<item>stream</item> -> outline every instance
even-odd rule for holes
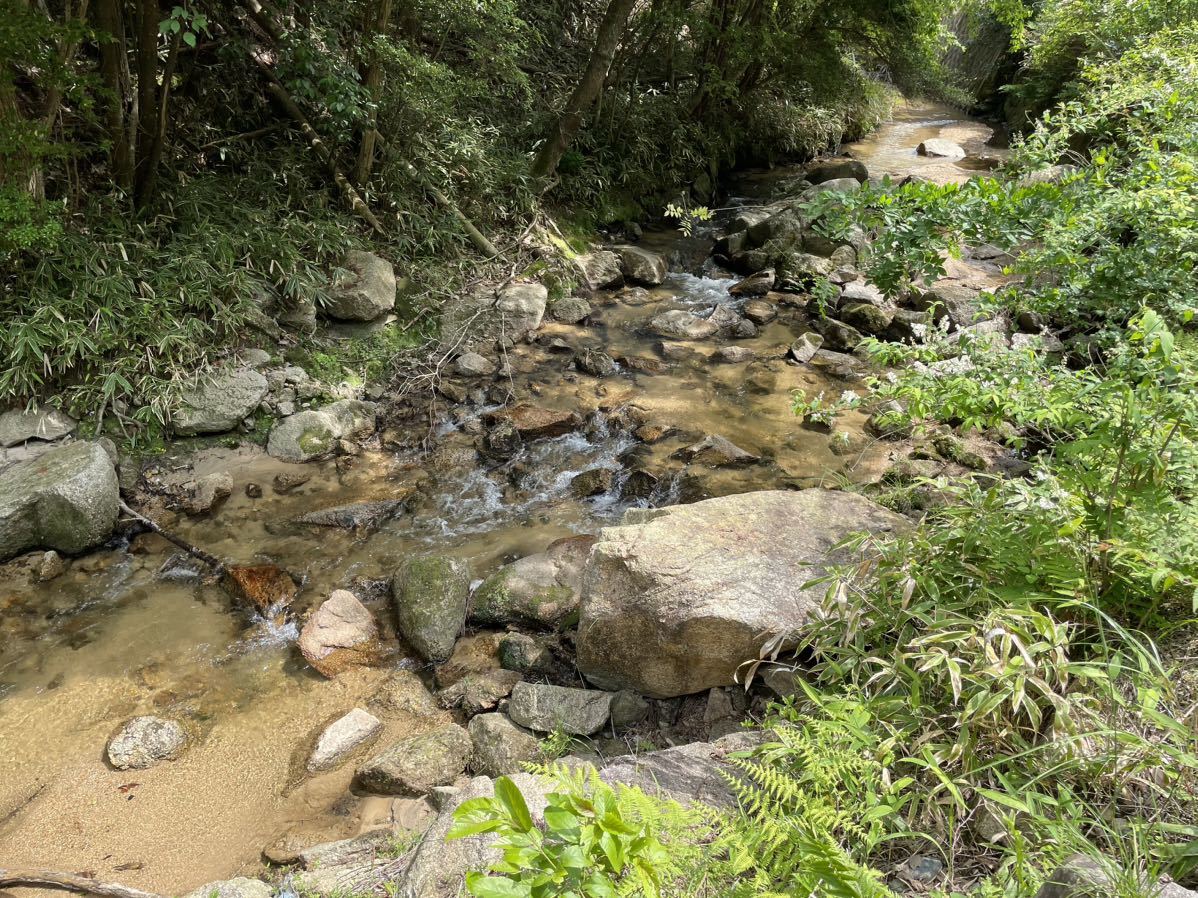
[[[457,406],[434,423],[431,452],[390,449],[386,432],[356,455],[300,466],[282,463],[255,446],[206,449],[192,456],[168,455],[154,463],[164,483],[227,470],[234,480],[232,496],[208,516],[177,519],[183,537],[234,563],[270,560],[303,577],[297,612],[315,606],[335,588],[352,588],[374,612],[394,653],[382,665],[426,672],[394,637],[386,582],[407,555],[433,552],[466,558],[476,579],[513,559],[541,551],[553,540],[615,524],[627,509],[755,490],[877,480],[890,461],[888,445],[863,438],[864,413],[848,412],[840,426],[852,436],[852,451],[834,451],[827,435],[802,429],[790,409],[791,392],[840,394],[860,380],[844,359],[819,358],[806,365],[787,364],[780,355],[795,337],[784,315],[759,327],[756,336],[724,344],[679,342],[663,361],[659,338],[644,333],[647,320],[671,308],[700,312],[739,303],[727,290],[735,281],[705,260],[723,218],[691,236],[647,233],[641,245],[666,255],[673,270],[662,287],[597,295],[588,326],[546,323],[534,342],[512,348],[509,361],[517,394],[543,407],[577,411],[586,423],[576,432],[527,444],[513,459],[487,460],[474,450],[486,404]],[[295,622],[247,621],[218,586],[202,583],[194,566],[157,535],[146,534],[74,560],[66,574],[46,583],[0,583],[0,867],[41,867],[78,872],[172,895],[204,882],[259,869],[261,849],[282,835],[311,842],[349,837],[381,823],[420,819],[422,802],[352,793],[353,764],[313,777],[302,770],[315,733],[376,690],[388,671],[363,667],[330,681],[311,671],[295,649]],[[876,174],[958,181],[993,165],[1003,152],[988,145],[992,130],[945,107],[908,102],[874,134],[844,148]],[[103,760],[106,742],[121,722],[136,714],[162,714],[187,721],[195,742],[179,760],[141,771],[115,771]],[[298,526],[294,519],[315,509],[406,496],[406,511],[372,530]],[[708,434],[718,434],[765,460],[763,464],[694,476],[674,454]],[[747,173],[734,185],[731,206],[767,203],[798,169]],[[622,360],[619,374],[601,380],[568,368],[572,355],[589,347]],[[915,145],[933,135],[960,142],[970,154],[956,163],[916,155]],[[597,467],[612,471],[610,488],[582,499],[570,487],[574,475]],[[463,663],[493,647],[494,636],[482,632],[460,640]],[[755,351],[754,360],[728,364],[712,356],[728,344]],[[271,488],[277,474],[309,473],[305,484],[283,494]],[[409,733],[412,721],[390,719],[379,744]],[[262,487],[260,499],[246,495],[249,483]]]

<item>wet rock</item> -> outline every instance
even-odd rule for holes
[[[613,358],[606,353],[596,350],[587,350],[575,355],[574,363],[577,369],[589,375],[600,378],[612,376],[619,373],[619,367]]]
[[[380,720],[363,709],[355,708],[329,725],[320,735],[307,763],[307,770],[312,773],[333,769],[343,763],[356,751],[375,739],[384,728]]]
[[[455,724],[449,724],[431,731],[402,739],[358,768],[356,779],[362,787],[376,793],[396,795],[424,795],[434,787],[451,784],[465,769],[472,755],[472,742],[466,730]]]
[[[864,333],[879,335],[885,333],[893,318],[893,314],[887,312],[875,305],[868,303],[861,302],[843,304],[838,313],[841,319],[847,324]]]
[[[817,333],[809,332],[801,335],[791,344],[788,353],[793,360],[800,363],[808,363],[822,346],[824,341],[822,336]]]
[[[722,304],[717,304],[707,316],[707,320],[722,329],[733,327],[742,320],[735,310],[728,305]]]
[[[709,435],[699,442],[679,450],[675,455],[683,460],[712,467],[733,467],[750,465],[760,461],[759,457],[739,447],[720,435]]]
[[[595,538],[589,536],[566,537],[551,544],[545,552],[525,557],[506,565],[486,579],[475,591],[470,616],[472,621],[485,624],[502,624],[519,621],[542,627],[554,627],[562,623],[577,610],[582,571]]]
[[[750,362],[757,358],[756,351],[745,347],[735,346],[729,346],[722,348],[715,353],[714,358],[720,362],[734,364]]]
[[[620,257],[613,251],[598,251],[575,257],[574,262],[581,274],[588,289],[595,290],[619,287],[623,282]]]
[[[610,711],[610,718],[612,726],[618,731],[624,730],[641,722],[647,717],[651,709],[650,703],[643,697],[631,690],[621,690],[613,695]]]
[[[372,253],[351,249],[347,254],[343,266],[336,273],[324,306],[325,313],[334,318],[353,321],[372,321],[393,309],[395,305],[397,284],[394,269],[391,263]]]
[[[35,579],[40,582],[45,582],[55,579],[67,571],[67,563],[54,549],[44,553],[38,560],[34,569]]]
[[[482,445],[484,453],[497,458],[509,458],[517,453],[524,444],[520,434],[512,420],[500,420],[486,432],[483,438]]]
[[[298,642],[299,649],[310,665],[323,675],[332,678],[351,667],[372,664],[379,655],[378,628],[371,614],[353,594],[346,590],[335,590],[330,596],[312,615],[303,627]]]
[[[250,482],[245,485],[244,492],[247,497],[253,499],[257,499],[263,497],[263,489],[261,485],[255,482]]]
[[[628,688],[650,697],[665,698],[730,684],[740,663],[758,656],[761,646],[775,635],[796,632],[824,599],[821,586],[800,586],[819,576],[825,565],[850,561],[853,556],[844,549],[832,550],[850,532],[886,533],[905,525],[906,520],[858,495],[811,488],[800,492],[762,491],[655,510],[655,517],[643,522],[605,529],[592,551],[584,575],[577,649],[579,670],[593,683],[607,689]]]
[[[450,657],[458,635],[464,626],[470,585],[469,567],[462,560],[443,556],[409,558],[392,580],[391,588],[396,610],[396,619],[400,634],[425,660],[444,661]]]
[[[812,325],[824,338],[823,346],[835,351],[851,353],[864,338],[861,332],[851,325],[833,318],[817,318],[812,321]]]
[[[649,374],[659,374],[667,370],[669,366],[665,362],[653,358],[638,356],[618,356],[617,361],[630,371]]]
[[[261,880],[244,877],[238,877],[232,879],[207,883],[188,893],[184,898],[270,898],[274,893],[273,887]]]
[[[739,319],[731,329],[730,336],[740,339],[751,339],[757,335],[757,330],[755,325],[746,319]]]
[[[289,493],[308,482],[311,478],[312,474],[308,472],[295,471],[297,472],[281,472],[274,477],[272,487],[275,492],[282,495]]]
[[[369,698],[368,705],[379,716],[390,718],[409,716],[421,718],[434,716],[439,713],[440,707],[434,697],[414,671],[400,669],[393,671]]]
[[[572,735],[590,736],[602,729],[609,719],[612,697],[611,693],[600,691],[521,682],[515,686],[508,704],[508,714],[514,722],[529,729],[541,732],[563,731]]]
[[[766,269],[757,273],[750,275],[729,288],[729,293],[734,296],[759,296],[764,295],[773,289],[775,278],[775,272],[771,269]]]
[[[287,607],[297,594],[297,586],[287,572],[272,564],[250,566],[232,566],[226,569],[222,584],[231,596],[246,603],[264,617],[269,617]]]
[[[355,400],[340,400],[318,410],[304,411],[276,422],[269,434],[267,450],[271,456],[290,462],[305,462],[331,453],[338,439],[350,439],[365,436],[374,430],[376,406],[372,403]]]
[[[515,339],[538,328],[542,322],[548,301],[548,289],[542,284],[514,284],[505,288],[498,293],[494,306],[502,318],[505,333]]]
[[[632,434],[639,440],[645,443],[650,444],[658,442],[669,434],[673,432],[673,428],[658,424],[652,423],[647,423],[636,427]]]
[[[188,741],[187,734],[182,725],[176,721],[152,716],[140,716],[127,721],[110,740],[107,747],[108,761],[117,769],[142,769],[150,767],[164,760],[174,760],[181,755]]]
[[[117,477],[111,459],[98,443],[80,441],[47,450],[35,458],[14,464],[0,471],[0,562],[32,548],[50,548],[73,554],[94,546],[108,538],[117,519],[119,496]]]
[[[494,362],[478,353],[474,352],[465,352],[454,361],[454,370],[460,375],[467,377],[485,377],[493,375],[496,371],[496,366]]]
[[[458,708],[468,717],[495,709],[501,701],[509,696],[516,684],[524,678],[519,672],[503,669],[497,669],[467,674],[455,683],[438,693],[437,699],[443,708]]]
[[[649,323],[651,330],[658,335],[675,339],[690,340],[698,340],[710,337],[719,331],[720,326],[708,319],[700,318],[687,310],[671,310],[655,316]]]
[[[626,500],[631,498],[642,499],[649,499],[660,486],[660,478],[650,471],[638,469],[630,472],[621,489],[621,498]]]
[[[246,418],[254,414],[268,391],[268,381],[259,371],[247,369],[217,370],[199,375],[182,391],[178,406],[171,414],[171,426],[174,433],[181,436],[224,432],[234,429]]]
[[[185,509],[189,514],[196,515],[207,513],[213,509],[215,505],[231,496],[233,487],[233,478],[228,472],[214,472],[198,479],[192,489],[191,494],[185,503]]]
[[[593,468],[577,474],[571,481],[570,486],[571,494],[578,498],[587,498],[604,494],[611,490],[614,480],[614,471],[604,468]]]
[[[580,297],[567,297],[554,302],[551,311],[552,317],[556,320],[568,324],[578,324],[584,322],[592,313],[592,307],[588,301]]]
[[[951,158],[963,158],[966,154],[965,150],[957,144],[949,140],[941,138],[930,138],[920,143],[917,148],[917,154],[924,156]]]
[[[539,742],[531,732],[516,725],[504,714],[492,713],[476,716],[470,722],[468,728],[474,747],[470,768],[476,773],[494,777],[520,772],[523,764],[537,758],[539,754]]]
[[[8,448],[30,440],[53,441],[66,436],[73,432],[77,423],[65,413],[48,406],[41,406],[34,410],[12,409],[0,414],[0,448]]]
[[[491,413],[485,418],[491,423],[497,423],[504,420],[510,421],[521,438],[528,440],[559,436],[579,430],[583,423],[582,418],[575,411],[547,408],[525,403],[520,404]]]
[[[764,325],[777,317],[778,311],[774,304],[764,299],[749,299],[745,304],[743,312],[745,318],[757,325]]]
[[[402,513],[405,508],[406,500],[401,499],[346,504],[310,512],[297,518],[296,522],[303,525],[349,530],[373,530]]]
[[[509,633],[502,637],[499,644],[499,661],[504,669],[522,674],[543,673],[553,668],[552,653],[544,641],[522,633]]]
[[[665,259],[659,255],[638,247],[624,245],[612,247],[612,251],[619,257],[620,268],[628,282],[648,286],[657,286],[665,281],[668,270]]]
[[[844,178],[851,178],[863,183],[869,180],[868,170],[864,163],[858,160],[846,157],[840,157],[831,159],[818,160],[806,166],[805,177],[813,184],[819,184],[832,180]]]

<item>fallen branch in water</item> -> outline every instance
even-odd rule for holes
[[[46,870],[12,870],[0,869],[0,887],[17,886],[50,887],[86,894],[104,896],[111,898],[163,898],[155,893],[143,891],[118,884],[102,882],[94,878]]]
[[[196,558],[211,566],[219,577],[226,573],[226,567],[219,559],[166,530],[149,518],[135,511],[124,502],[120,500],[119,507],[121,511],[146,526],[152,531]]]

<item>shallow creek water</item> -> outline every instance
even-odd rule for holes
[[[204,584],[163,539],[144,535],[73,561],[68,573],[48,583],[0,582],[0,867],[43,867],[87,873],[170,894],[258,866],[261,848],[285,832],[324,841],[420,813],[411,801],[352,794],[352,766],[314,777],[300,775],[307,752],[322,726],[364,699],[387,672],[362,669],[330,682],[308,669],[294,648],[296,625],[247,621],[218,587]],[[303,466],[310,482],[284,496],[270,490],[275,473],[297,470],[254,448],[214,449],[158,464],[165,482],[227,469],[234,477],[233,495],[209,517],[179,519],[174,526],[188,539],[231,561],[270,560],[303,577],[300,611],[344,586],[366,599],[385,630],[391,627],[385,582],[406,555],[433,551],[465,557],[478,578],[510,559],[540,551],[555,538],[613,525],[630,505],[663,504],[699,496],[876,476],[887,464],[887,446],[865,442],[851,453],[835,455],[825,435],[802,430],[790,410],[791,391],[838,393],[854,385],[836,360],[796,367],[780,358],[795,333],[784,319],[763,326],[756,337],[731,343],[757,351],[758,361],[724,365],[709,358],[719,346],[695,342],[659,373],[638,372],[626,364],[619,375],[600,380],[570,370],[571,352],[593,347],[618,357],[662,359],[644,323],[667,308],[707,309],[732,302],[728,275],[701,267],[712,238],[708,231],[694,236],[646,235],[645,245],[669,255],[674,272],[660,289],[598,298],[590,327],[546,324],[538,341],[512,350],[513,380],[521,397],[540,405],[577,410],[589,421],[584,431],[531,444],[511,462],[485,462],[473,452],[478,412],[453,411],[435,422],[431,453],[389,450],[377,441],[358,457]],[[924,173],[943,180],[963,178],[979,167],[971,156],[957,164],[919,158],[913,147],[926,136],[950,136],[978,155],[997,155],[984,145],[990,130],[941,107],[911,104],[868,139],[847,148],[878,174]],[[115,771],[104,762],[106,740],[123,720],[140,713],[159,713],[187,721],[195,742],[181,759],[142,771]],[[407,495],[407,511],[371,533],[297,526],[288,522],[313,509]],[[715,433],[766,459],[765,464],[689,481],[673,451]],[[795,171],[781,169],[742,178],[739,203],[768,201]],[[618,472],[611,492],[587,500],[571,496],[571,476],[594,466]],[[634,439],[620,410],[633,403],[672,434],[649,446]],[[632,466],[654,470],[662,479],[648,496],[620,498]],[[391,720],[382,741],[412,733],[413,721]],[[393,641],[392,666],[419,667],[403,646]],[[864,416],[851,412],[843,427],[859,436]],[[246,497],[249,482],[265,488],[261,499]]]

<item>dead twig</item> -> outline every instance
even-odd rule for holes
[[[39,869],[0,869],[0,887],[17,886],[50,887],[90,895],[108,896],[108,898],[163,898],[160,895],[124,886],[119,884],[103,882],[90,877]]]

